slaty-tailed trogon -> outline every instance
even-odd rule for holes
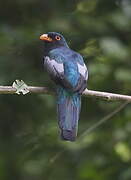
[[[58,33],[54,32],[49,32],[40,36],[40,39],[43,40],[45,45],[43,63],[44,61],[44,66],[51,78],[56,84],[57,90],[57,104],[58,118],[59,126],[61,130],[61,136],[63,140],[74,141],[75,141],[77,134],[78,127],[78,123],[81,106],[81,95],[84,90],[85,90],[88,77],[88,73],[86,65],[84,63],[82,56],[78,53],[70,49],[66,42],[66,41],[62,35]]]

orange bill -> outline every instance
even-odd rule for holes
[[[44,34],[40,36],[40,40],[51,42],[52,42],[52,38],[49,37],[48,34]]]

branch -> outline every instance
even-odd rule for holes
[[[86,89],[83,93],[84,96],[91,96],[99,98],[102,98],[108,100],[120,100],[127,101],[131,102],[131,96],[127,95],[124,95],[112,93],[102,92],[98,91],[88,90]]]
[[[108,100],[120,100],[127,101],[131,102],[131,96],[118,94],[104,92],[89,90],[86,89],[83,93],[83,96],[89,97],[89,96],[93,97],[102,98]],[[35,93],[40,94],[40,93],[42,94],[55,95],[54,90],[52,90],[46,87],[40,87],[28,86],[29,93]],[[0,86],[0,94],[15,94],[17,90],[15,90],[17,89],[11,86]]]
[[[127,101],[123,103],[119,106],[112,112],[111,112],[104,117],[100,120],[92,125],[92,126],[88,128],[80,135],[79,139],[81,139],[81,138],[95,130],[97,128],[108,120],[110,119],[119,112],[123,109],[124,109],[125,106],[129,104],[129,101]]]

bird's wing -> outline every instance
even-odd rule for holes
[[[64,74],[64,62],[61,62],[57,60],[59,59],[48,57],[50,56],[46,56],[45,58],[44,56],[44,66],[47,71],[49,74],[52,80],[56,82],[55,83],[69,89],[73,89],[73,88],[71,84],[66,78]]]
[[[58,54],[53,54],[53,57],[52,54],[50,56],[46,56],[44,59],[44,66],[49,74],[50,74],[51,78],[58,84],[74,92],[77,92],[82,93],[86,87],[86,83],[88,76],[87,68],[86,67],[83,61],[83,59],[79,59],[79,55],[75,61],[73,57],[72,61],[68,61],[64,59],[64,56],[60,55],[60,53]]]
[[[78,71],[80,75],[76,88],[76,91],[80,91],[78,92],[81,93],[86,89],[88,77],[88,71],[86,66],[81,55],[77,53],[77,55],[75,59],[75,60],[77,63]]]
[[[63,64],[64,63],[58,62],[54,59],[52,59],[48,56],[47,56],[45,57],[44,58],[44,66],[49,74],[53,77],[51,78],[56,78],[58,74],[60,74],[64,73],[64,69]]]

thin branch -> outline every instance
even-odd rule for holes
[[[125,109],[123,108],[131,102],[127,101],[124,103],[123,103],[119,106],[112,112],[108,114],[100,120],[99,121],[95,123],[81,134],[79,138],[80,139],[84,136],[91,133],[93,131],[108,120],[110,119],[119,112],[123,109]]]
[[[131,102],[131,96],[118,94],[104,92],[89,90],[86,89],[83,93],[83,96],[88,96],[89,98],[89,96],[93,97],[102,98],[108,100],[120,100],[127,101]],[[40,87],[28,86],[28,91],[29,89],[30,93],[36,93],[41,94],[39,93],[44,94],[53,95],[55,94],[54,90],[52,90],[46,87]],[[0,86],[0,94],[14,94],[16,93],[16,89],[14,87],[10,86]]]
[[[91,96],[101,98],[108,100],[122,100],[131,102],[131,96],[128,95],[124,95],[112,93],[102,92],[98,91],[88,90],[86,89],[83,93],[84,96]]]

